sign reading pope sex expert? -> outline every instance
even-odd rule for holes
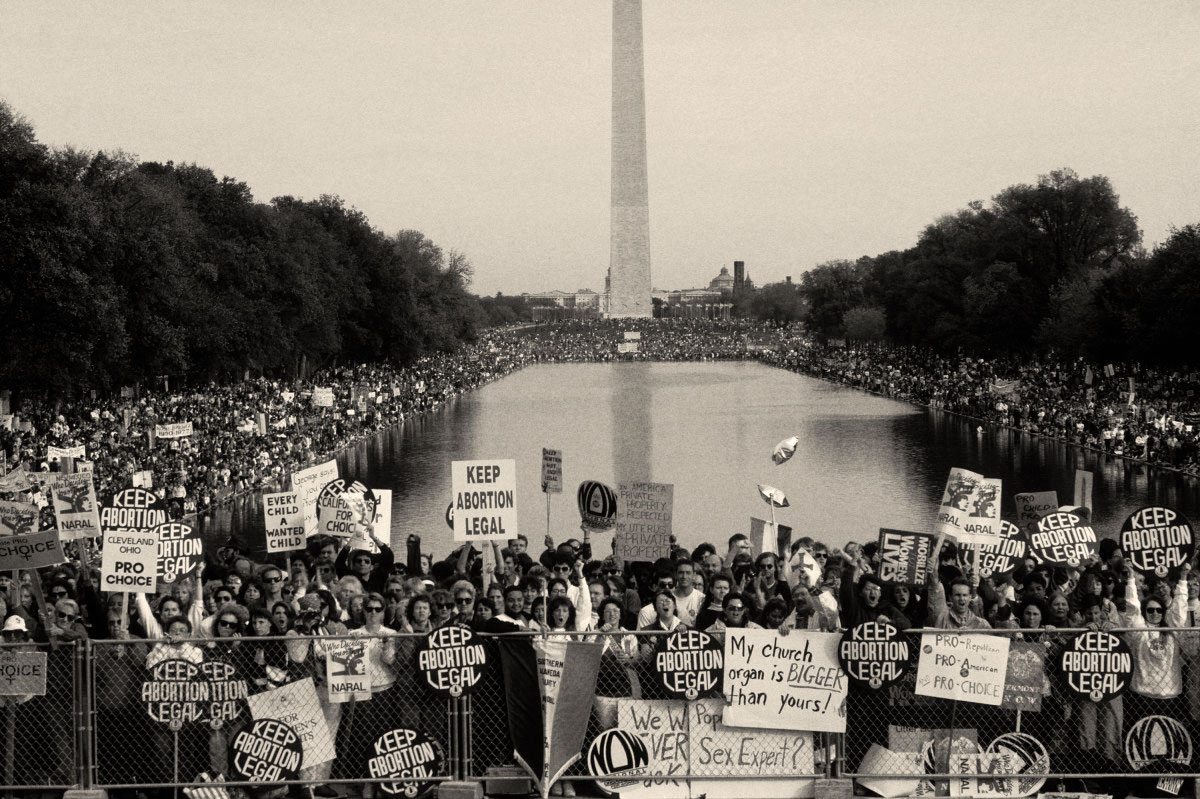
[[[515,503],[516,475],[515,460],[452,461],[452,475],[454,540],[467,541],[514,538],[518,535],[517,514]]]

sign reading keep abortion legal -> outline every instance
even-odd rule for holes
[[[518,533],[516,501],[516,472],[515,459],[452,461],[452,475],[454,540],[467,541],[515,538]]]

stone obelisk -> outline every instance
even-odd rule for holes
[[[609,284],[609,317],[652,317],[649,236],[648,192],[641,0],[613,0],[611,216]]]

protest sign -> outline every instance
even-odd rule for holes
[[[882,797],[905,797],[917,795],[924,771],[921,754],[917,752],[896,752],[873,742],[859,765],[857,783]],[[862,776],[873,774],[887,775],[896,774],[913,774],[913,778],[895,777],[872,777]]]
[[[976,545],[964,545],[964,553],[968,553],[968,561],[977,568],[981,577],[988,577],[994,574],[1006,576],[1015,570],[1024,560],[1028,551],[1028,542],[1024,533],[1014,524],[1006,520],[1001,520],[1000,535],[993,539]]]
[[[563,489],[561,466],[562,462],[562,454],[561,450],[542,448],[541,488],[544,493],[561,493]]]
[[[335,478],[323,486],[315,502],[318,533],[341,538],[353,537],[361,531],[370,528],[373,523],[378,502],[373,491],[357,480],[351,481],[347,478]]]
[[[374,537],[385,543],[389,543],[391,539],[392,509],[393,493],[392,489],[371,489],[376,498],[375,518],[371,525]],[[379,549],[374,540],[368,535],[364,535],[357,538],[353,538],[350,543],[351,548],[361,548],[377,554]]]
[[[586,759],[588,773],[595,777],[596,784],[604,794],[620,793],[634,786],[638,780],[649,773],[650,761],[649,748],[641,737],[628,730],[615,727],[598,734],[589,747]]]
[[[693,700],[720,690],[723,674],[723,647],[716,639],[704,632],[697,630],[678,630],[669,635],[660,638],[656,644],[653,657],[654,668],[668,695],[673,698]]]
[[[203,717],[221,722],[233,720],[241,715],[249,694],[246,676],[238,671],[232,663],[222,660],[207,660],[201,665],[203,693],[201,697]]]
[[[1148,771],[1154,773],[1190,773],[1194,751],[1191,737],[1185,725],[1173,717],[1161,715],[1150,715],[1140,719],[1131,726],[1126,734],[1124,747],[1125,755],[1131,769],[1135,772]]]
[[[644,775],[630,788],[620,788],[622,799],[630,795],[668,799],[686,799],[690,794],[687,782],[675,777],[687,774],[690,766],[690,750],[687,726],[687,703],[682,701],[634,700],[621,698],[617,702],[618,729],[636,734],[649,755]]]
[[[847,679],[838,662],[839,634],[795,631],[783,638],[774,630],[729,628],[726,632],[724,690],[727,702],[724,721],[733,726],[832,732],[845,732]]]
[[[1000,534],[1000,510],[1002,481],[998,478],[991,478],[960,468],[951,468],[937,515],[936,533],[951,535],[961,543],[984,543]]]
[[[1097,537],[1094,529],[1077,514],[1064,511],[1056,511],[1045,516],[1038,522],[1037,529],[1030,537],[1030,551],[1034,558],[1040,562],[1075,567],[1088,560],[1097,549]]]
[[[427,685],[437,693],[454,698],[469,694],[475,690],[488,666],[486,647],[468,627],[448,626],[433,631],[422,641],[417,651],[417,668]]]
[[[403,796],[407,799],[419,799],[431,792],[438,783],[427,778],[445,774],[444,755],[440,744],[421,731],[399,728],[387,732],[374,742],[367,764],[368,774],[374,779],[380,781],[380,788],[384,794],[391,796]]]
[[[1145,507],[1131,514],[1123,523],[1120,534],[1120,548],[1126,560],[1142,574],[1166,577],[1170,570],[1183,564],[1190,556],[1194,547],[1194,534],[1188,520],[1172,508],[1164,507]]]
[[[0,536],[27,535],[34,533],[37,527],[39,512],[37,506],[29,503],[5,501],[0,501]]]
[[[188,578],[199,569],[203,562],[203,540],[198,530],[187,524],[180,522],[169,522],[158,526],[152,531],[158,540],[157,577],[161,584],[171,584]]]
[[[615,522],[614,518],[617,508],[617,494],[608,486],[598,481],[588,480],[581,482],[577,492],[577,503],[583,525],[593,530],[602,531],[611,528]]]
[[[1122,694],[1128,687],[1132,678],[1133,662],[1131,651],[1123,639],[1109,632],[1089,631],[1076,636],[1060,655],[1057,664],[1070,689],[1096,702],[1106,701]]]
[[[467,541],[516,538],[519,532],[515,502],[516,476],[515,461],[510,459],[452,462],[452,480],[454,519],[454,540]]]
[[[276,782],[295,779],[299,772],[303,756],[299,735],[288,725],[274,719],[258,719],[253,722],[249,728],[241,730],[230,745],[232,772],[236,780],[251,782]]]
[[[999,795],[1005,797],[1022,797],[1031,796],[1044,784],[1051,765],[1049,752],[1043,743],[1028,733],[1008,732],[997,736],[987,747],[986,753],[992,756],[991,773],[1004,776],[993,776],[993,786]]]
[[[100,521],[94,487],[93,476],[89,471],[79,473],[62,475],[52,488],[52,493],[57,525],[62,540],[69,541],[85,538],[95,538],[101,535]]]
[[[191,421],[167,424],[156,424],[155,429],[155,437],[161,439],[175,439],[192,437],[194,433],[193,428],[193,424]]]
[[[303,754],[301,767],[306,768],[333,760],[336,754],[335,747],[311,678],[307,678],[283,685],[272,690],[250,696],[248,702],[253,719],[273,719],[281,721],[295,731],[301,742]]]
[[[78,446],[64,448],[52,446],[48,446],[47,451],[47,461],[62,460],[72,460],[76,458],[82,458],[86,457],[86,450],[84,445],[76,445]]]
[[[366,641],[348,639],[328,640],[325,645],[328,699],[332,703],[344,703],[354,699],[365,701],[371,700],[370,682],[367,672],[367,665]]]
[[[199,722],[205,719],[204,704],[207,694],[204,684],[206,677],[199,665],[188,659],[163,659],[150,667],[141,688],[141,701],[146,705],[147,715],[156,722],[170,725],[174,730],[184,724]]]
[[[923,634],[917,673],[916,694],[996,706],[1001,704],[1007,670],[1010,639],[1006,637],[968,634],[949,631]]]
[[[637,341],[641,339],[641,331],[624,331],[623,336],[624,340],[629,341]]]
[[[748,537],[751,547],[750,554],[755,557],[763,551],[763,544],[764,540],[768,541],[774,539],[774,527],[770,521],[763,520],[756,517],[751,517],[751,522],[750,531]]]
[[[332,480],[338,478],[338,468],[336,460],[332,460],[295,472],[292,476],[292,490],[298,494],[304,516],[304,527],[306,535],[310,537],[317,534],[317,518],[315,504],[318,496],[325,485]]]
[[[332,407],[334,403],[334,396],[333,389],[329,387],[314,387],[312,391],[312,403],[314,407]]]
[[[618,492],[614,547],[619,547],[622,559],[627,562],[654,561],[661,557],[669,557],[673,509],[673,485],[644,482],[622,483],[618,487]]]
[[[273,553],[304,549],[306,540],[304,525],[304,515],[300,502],[298,492],[263,493],[263,504],[266,553]]]
[[[639,343],[635,341],[633,342],[619,342],[617,345],[617,352],[623,354],[639,352]]]
[[[105,532],[101,566],[101,590],[106,591],[144,593],[155,593],[157,588],[158,539],[152,531],[127,531],[115,530]]]
[[[1006,709],[1030,711],[1037,712],[1041,710],[1043,693],[1049,688],[1045,672],[1045,647],[1038,643],[1013,640],[1010,645],[1007,668],[1000,706]]]
[[[591,686],[595,686],[599,671],[603,648],[602,644],[557,638],[534,640],[533,646],[538,670],[543,722],[543,766],[538,778],[543,787],[555,782],[580,756],[593,706]],[[518,755],[519,761],[529,770],[528,764]]]
[[[868,621],[846,630],[842,635],[838,648],[839,662],[849,679],[853,682],[877,690],[900,680],[908,669],[911,653],[908,641],[893,624],[874,621]]]
[[[148,532],[158,525],[168,521],[165,503],[152,492],[142,488],[129,488],[121,491],[114,497],[112,505],[102,507],[100,514],[100,524],[105,533],[114,532]]]
[[[1036,527],[1041,518],[1057,509],[1059,505],[1056,491],[1046,491],[1042,492],[1028,492],[1015,494],[1014,499],[1017,515],[1017,525],[1027,536],[1036,531]]]
[[[930,567],[936,568],[937,564],[930,561],[936,537],[929,534],[903,531],[881,528],[879,536],[879,552],[881,559],[879,570],[880,580],[887,584],[902,584],[925,585]]]
[[[0,649],[0,696],[16,696],[27,695],[44,696],[46,692],[47,672],[47,652],[28,652],[11,649]]]
[[[53,528],[34,533],[11,535],[0,534],[0,571],[23,569],[34,569],[66,562],[66,558],[62,550],[57,530]]]

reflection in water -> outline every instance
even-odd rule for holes
[[[779,521],[833,545],[876,538],[879,527],[928,530],[949,469],[954,465],[1004,479],[1004,517],[1013,519],[1012,493],[1056,489],[1063,504],[1071,502],[1076,467],[1094,470],[1095,520],[1100,533],[1114,535],[1127,514],[1146,504],[1168,504],[1192,518],[1200,516],[1200,488],[1195,480],[1002,430],[975,431],[977,423],[754,363],[544,364],[523,370],[358,447],[338,458],[341,469],[372,487],[393,489],[393,541],[400,548],[410,531],[422,535],[426,549],[443,556],[453,545],[442,515],[450,496],[450,461],[458,459],[513,458],[517,461],[519,527],[537,548],[546,530],[546,496],[540,492],[541,447],[562,449],[564,493],[550,496],[551,530],[560,541],[578,531],[575,489],[584,479],[597,479],[615,486],[619,479],[646,479],[675,485],[674,527],[681,544],[691,548],[705,539],[721,545],[732,533],[747,531],[749,516],[770,517],[754,485],[767,482],[784,490],[793,506],[778,513]],[[261,503],[256,499],[219,512],[208,527],[218,539],[232,528],[261,543]],[[776,442],[793,434],[800,439],[796,457],[778,468],[769,457]],[[603,534],[594,549],[602,554],[610,550]]]

